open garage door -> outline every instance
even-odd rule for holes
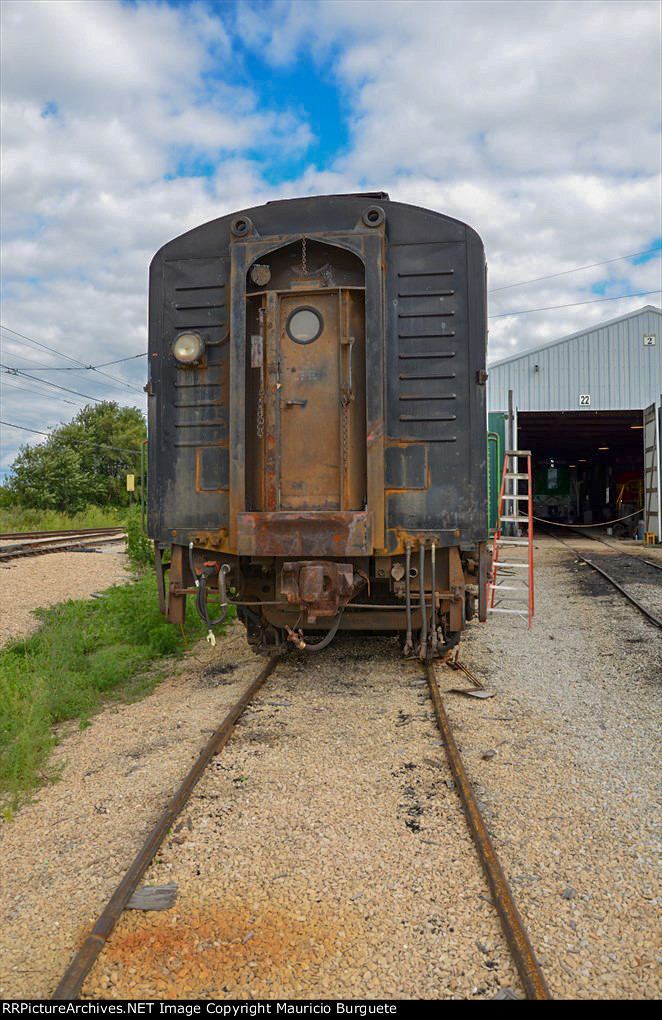
[[[641,439],[645,431],[643,410],[624,409],[605,411],[518,411],[518,447],[532,450],[534,482],[534,515],[540,519],[559,523],[593,525],[609,522],[615,534],[634,535],[644,514],[644,444]]]
[[[654,533],[659,541],[662,540],[660,529],[659,456],[660,446],[659,425],[656,405],[654,403],[644,410],[644,511],[645,531]],[[662,397],[660,412],[662,413]]]

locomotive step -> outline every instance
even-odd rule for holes
[[[496,539],[496,543],[499,545],[527,546],[528,546],[528,541],[524,540],[504,538]]]
[[[528,523],[529,518],[525,516],[509,516],[511,515],[505,516],[505,515],[500,518],[501,521],[517,522],[522,523]]]
[[[505,472],[505,479],[528,479],[528,473],[521,473]]]

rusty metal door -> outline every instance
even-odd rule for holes
[[[280,508],[286,510],[336,510],[341,508],[341,487],[340,354],[338,292],[298,293],[281,297],[279,314],[281,459],[280,470]]]

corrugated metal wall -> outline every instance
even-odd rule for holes
[[[648,306],[641,310],[525,354],[488,366],[489,375],[487,387],[488,408],[491,412],[507,410],[509,389],[513,389],[515,409],[522,411],[580,410],[579,394],[590,394],[590,410],[641,409],[659,400],[662,388],[662,314],[659,309]],[[653,333],[656,338],[655,346],[644,346],[643,337]]]

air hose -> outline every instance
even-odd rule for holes
[[[212,628],[219,625],[226,620],[228,606],[226,588],[226,576],[230,571],[229,565],[224,564],[220,567],[218,580],[220,600],[220,615],[215,619],[210,619],[207,601],[207,581],[219,568],[215,562],[205,563],[201,574],[199,578],[194,568],[193,557],[193,543],[189,542],[189,566],[195,582],[196,590],[196,608],[199,615],[208,630],[207,641],[213,646],[216,642]]]
[[[291,641],[299,651],[314,652],[320,651],[329,645],[335,636],[340,624],[344,607],[339,610],[326,636],[320,642],[313,644],[309,644],[304,638],[304,633],[300,630],[297,631],[298,621],[294,629],[287,626],[288,636],[288,641]]]
[[[335,636],[339,627],[344,609],[340,609],[330,629],[324,638],[319,642],[312,645],[306,642],[305,647],[305,652],[316,652],[321,650],[328,646]]]

